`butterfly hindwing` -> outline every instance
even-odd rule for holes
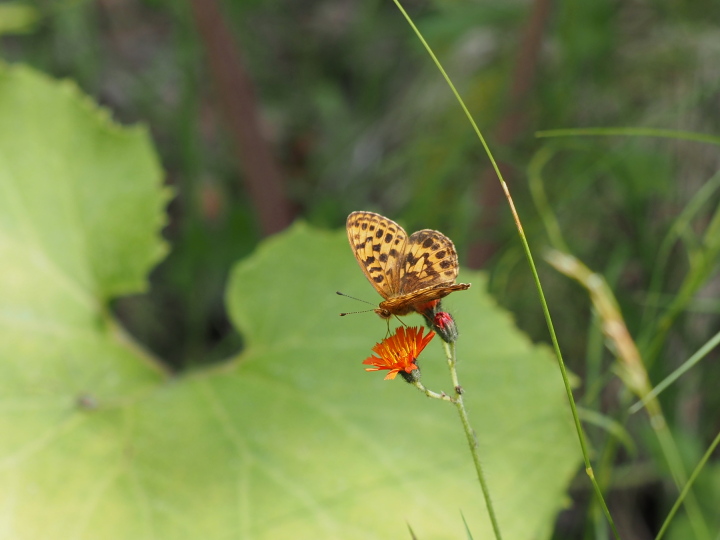
[[[443,284],[453,284],[458,274],[458,262],[456,250],[451,240],[440,232],[429,229],[425,229],[414,233],[409,237],[405,254],[399,265],[399,287],[398,294],[403,295],[415,291],[436,287]]]
[[[348,239],[360,267],[374,288],[386,299],[399,295],[399,280],[400,267],[399,263],[403,258],[406,250],[407,234],[400,226],[393,221],[378,214],[370,212],[353,212],[348,216],[346,224]]]

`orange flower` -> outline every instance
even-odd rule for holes
[[[390,370],[385,379],[394,379],[399,372],[410,374],[419,368],[415,363],[419,355],[436,334],[431,331],[423,337],[423,328],[419,327],[406,328],[400,326],[394,334],[376,345],[371,349],[380,357],[372,356],[363,361],[363,364],[375,366],[365,369],[369,371]]]

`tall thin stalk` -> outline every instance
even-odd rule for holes
[[[538,293],[543,312],[550,335],[571,409],[585,465],[585,470],[591,482],[616,539],[620,540],[620,537],[596,479],[591,464],[584,435],[573,396],[571,387],[549,310],[530,248],[508,187],[496,162],[481,132],[464,102],[441,64],[421,33],[398,0],[393,0],[396,5],[425,48],[450,88],[474,130],[491,163],[501,185],[517,228],[533,277]]]

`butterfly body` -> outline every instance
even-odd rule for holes
[[[457,253],[451,240],[440,232],[428,229],[418,231],[409,236],[397,223],[378,214],[360,211],[351,213],[347,219],[346,225],[349,242],[358,263],[369,281],[384,299],[374,311],[381,317],[387,319],[394,315],[400,316],[415,312],[421,313],[427,308],[452,292],[469,288],[470,284],[456,284],[458,269]]]

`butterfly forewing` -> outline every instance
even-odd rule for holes
[[[408,240],[405,254],[399,265],[399,294],[404,294],[444,284],[454,283],[458,273],[458,264],[456,251],[451,240],[438,231],[425,229],[413,233]]]
[[[347,217],[346,227],[349,241],[359,265],[366,276],[375,289],[386,299],[399,295],[400,280],[399,276],[400,270],[399,262],[403,259],[406,249],[407,235],[403,229],[393,221],[378,214],[370,212],[353,212]]]

